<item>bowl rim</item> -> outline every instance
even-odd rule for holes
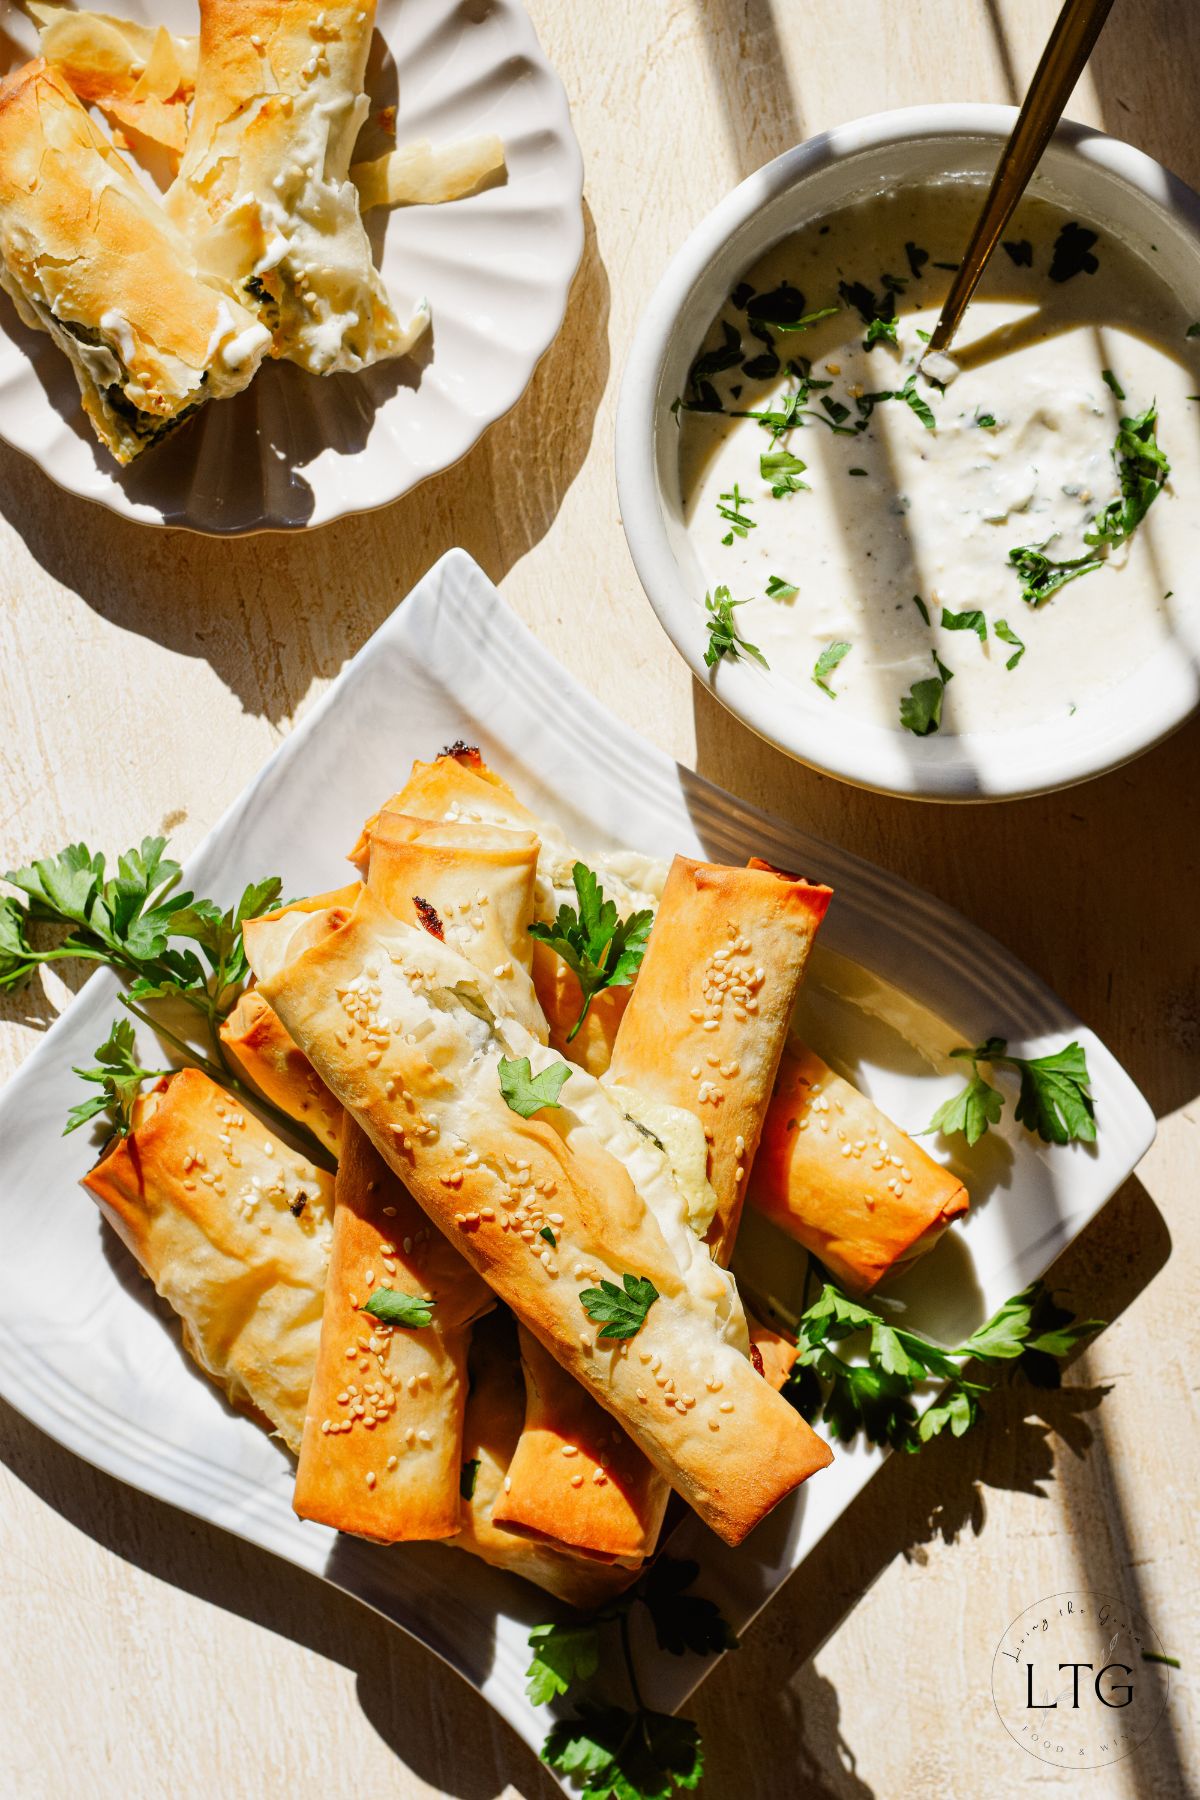
[[[1030,797],[1090,780],[1144,754],[1184,724],[1200,704],[1200,669],[1177,640],[1170,641],[1120,685],[1123,698],[1139,680],[1146,692],[1140,705],[1103,708],[1084,736],[1053,746],[1056,720],[1003,733],[975,732],[913,739],[897,757],[895,730],[850,720],[820,722],[788,702],[787,687],[745,659],[704,666],[704,634],[696,629],[696,596],[685,584],[667,536],[656,454],[661,376],[694,288],[753,216],[819,171],[867,152],[943,137],[1007,140],[1018,110],[1006,104],[952,102],[887,110],[834,126],[786,151],[748,176],[696,225],[668,263],[639,321],[623,372],[615,423],[615,475],[620,516],[635,569],[658,621],[699,682],[755,734],[817,771],[881,793],[924,800],[981,802]],[[1134,188],[1200,250],[1200,194],[1150,155],[1094,127],[1063,119],[1050,144]]]

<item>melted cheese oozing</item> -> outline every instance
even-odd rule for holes
[[[1187,337],[1200,297],[1176,296],[1146,258],[1107,233],[1102,222],[1079,220],[1038,198],[1023,203],[991,262],[953,346],[953,365],[937,367],[944,389],[916,374],[913,392],[933,411],[933,430],[902,397],[880,400],[859,432],[863,396],[901,389],[914,375],[952,275],[979,204],[978,186],[947,183],[877,194],[794,233],[746,273],[758,301],[728,302],[703,347],[720,347],[724,322],[741,335],[742,364],[704,375],[724,411],[680,413],[680,483],[688,533],[708,588],[729,588],[738,632],[767,656],[772,680],[794,685],[806,706],[900,731],[900,698],[936,672],[935,655],[954,675],[945,690],[941,733],[1006,730],[1069,717],[1083,698],[1114,687],[1174,638],[1200,659],[1200,402],[1200,339]],[[1009,551],[1042,544],[1055,560],[1086,553],[1085,533],[1120,489],[1113,451],[1120,422],[1154,403],[1171,477],[1130,539],[1037,607],[1026,600]],[[886,309],[889,279],[894,278],[898,344],[864,348],[864,318],[839,287],[860,284]],[[776,439],[758,422],[732,413],[775,409],[799,385],[787,362],[806,358],[813,383],[799,424]],[[1049,278],[1057,241],[1073,222],[1098,233],[1089,255],[1065,280]],[[802,490],[776,495],[760,457],[776,450],[803,460]],[[765,323],[782,309],[796,314],[837,306],[836,314],[790,334]],[[811,685],[817,659],[832,644],[850,645],[826,680],[836,700]],[[970,610],[983,612],[987,636],[942,621]],[[798,591],[769,598],[771,577]],[[752,521],[742,533],[720,508]],[[1000,622],[1026,650],[996,634]]]

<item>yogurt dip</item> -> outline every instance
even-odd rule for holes
[[[742,602],[724,618],[784,682],[865,722],[918,734],[1004,731],[1069,716],[1082,697],[1113,687],[1172,638],[1183,638],[1200,657],[1200,602],[1192,572],[1200,555],[1200,327],[1144,255],[1044,198],[1028,198],[1014,217],[959,330],[950,366],[917,367],[979,207],[978,184],[952,180],[876,193],[789,236],[750,268],[713,324],[677,408],[685,525],[713,601]]]

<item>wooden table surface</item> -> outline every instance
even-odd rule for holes
[[[1200,721],[1125,771],[1043,800],[954,810],[872,797],[807,772],[751,737],[695,685],[656,624],[632,570],[617,514],[611,462],[615,393],[632,330],[670,251],[737,179],[826,125],[912,102],[1019,98],[1058,6],[1051,0],[529,0],[543,44],[566,84],[587,165],[586,250],[563,330],[524,398],[460,466],[389,510],[301,536],[225,543],[134,527],[62,494],[20,455],[0,447],[0,867],[82,836],[111,850],[160,828],[188,849],[425,569],[451,545],[465,545],[555,656],[658,744],[740,794],[935,891],[1008,944],[1104,1036],[1152,1102],[1161,1129],[1152,1154],[1053,1274],[1080,1307],[1113,1321],[1053,1395],[1012,1388],[977,1435],[892,1461],[696,1697],[714,1798],[985,1796],[1039,1787],[1090,1795],[1184,1796],[1200,1789],[1198,1735],[1189,1690],[1200,1651],[1197,1415],[1200,984],[1197,969]],[[22,1796],[343,1796],[548,1796],[554,1787],[511,1731],[425,1651],[315,1580],[90,1470],[0,1404],[0,1792]],[[994,1717],[988,1670],[1007,1622],[1042,1595],[1082,1585],[1122,1595],[1183,1659],[1166,1718],[1148,1745],[1110,1770],[1061,1777],[1014,1746]],[[1069,112],[1134,142],[1199,186],[1200,10],[1188,0],[1120,0]],[[4,1005],[3,1069],[13,1069],[70,995],[53,981]]]

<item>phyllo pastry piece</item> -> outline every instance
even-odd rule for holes
[[[298,1515],[380,1542],[443,1538],[458,1532],[463,1420],[470,1322],[495,1303],[488,1287],[434,1227],[356,1125],[347,1120],[335,1187],[335,1226],[318,1357],[309,1401],[293,1503]],[[386,1317],[365,1310],[373,1303]]]
[[[827,1447],[754,1370],[737,1291],[695,1234],[665,1152],[628,1120],[598,1080],[572,1069],[556,1103],[526,1117],[506,1102],[500,1083],[519,1080],[527,1058],[533,1080],[544,1079],[558,1059],[505,1013],[498,987],[437,938],[395,920],[365,891],[349,916],[334,908],[323,939],[311,920],[300,930],[288,918],[246,924],[247,954],[268,1004],[425,1210],[541,1342],[617,1418],[685,1500],[728,1542],[737,1544],[778,1501],[831,1459]],[[627,1336],[605,1338],[581,1297],[604,1281],[637,1298]]]
[[[158,144],[177,155],[184,149],[187,131],[187,107],[194,90],[198,40],[169,33],[163,26],[147,25],[101,13],[27,0],[27,9],[40,26],[40,52],[61,74],[84,104],[96,104],[113,122]]]
[[[951,1221],[968,1211],[969,1199],[965,1186],[953,1172],[935,1161],[864,1096],[794,1039],[786,1048],[750,1183],[748,1202],[820,1259],[839,1282],[854,1292],[865,1293],[896,1268],[926,1253]]]
[[[544,1042],[548,1031],[530,975],[533,941],[530,935],[539,847],[538,838],[531,832],[471,822],[438,823],[387,812],[379,817],[371,831],[368,887],[395,916],[434,933],[495,979],[507,997],[508,1009]]]
[[[262,1413],[292,1450],[300,1449],[309,1389],[315,1367],[332,1228],[333,1178],[286,1146],[206,1075],[187,1068],[164,1080],[136,1101],[131,1134],[118,1140],[82,1183],[180,1320],[185,1348],[232,1401]]]
[[[540,842],[535,918],[550,924],[561,905],[577,906],[572,869],[581,860],[600,874],[606,898],[612,899],[621,917],[657,905],[666,870],[649,859],[630,854],[580,856],[555,824],[535,816],[474,748],[458,742],[430,763],[415,762],[408,783],[367,823],[349,858],[365,875],[371,833],[379,820],[394,812],[423,818],[484,823],[533,832]],[[571,1035],[583,1008],[583,994],[575,974],[549,945],[533,942],[531,972],[537,996],[549,1028],[551,1045],[590,1073],[601,1074],[608,1065],[617,1030],[631,991],[627,986],[605,990],[594,998],[581,1028]]]
[[[735,1239],[745,1191],[808,956],[832,894],[761,864],[742,869],[675,857],[631,1000],[622,1020],[607,1078],[646,1128],[654,1130],[653,1108],[662,1105],[693,1111],[703,1123],[716,1208],[709,1234],[715,1258],[725,1262]]]
[[[242,994],[236,1006],[220,1026],[220,1037],[228,1057],[247,1080],[281,1112],[308,1128],[335,1160],[340,1155],[344,1113],[308,1060],[292,1041],[278,1017],[253,988]]]
[[[464,1550],[492,1566],[521,1576],[566,1603],[582,1610],[593,1610],[628,1587],[637,1574],[618,1566],[574,1558],[500,1528],[493,1519],[495,1503],[502,1496],[513,1451],[522,1428],[524,1395],[511,1318],[500,1309],[477,1327],[470,1357],[470,1388],[463,1435],[462,1497],[459,1535],[449,1541],[450,1546]]]
[[[534,1336],[522,1327],[518,1335],[525,1392],[524,1418],[508,1471],[508,1484],[493,1505],[493,1520],[503,1528],[574,1554],[637,1570],[655,1548],[670,1488],[614,1418],[546,1351]]]
[[[273,334],[274,352],[319,375],[354,370],[410,350],[428,324],[429,308],[422,300],[405,323],[398,320],[372,256],[349,166],[354,144],[369,107],[363,85],[375,11],[373,0],[357,4],[319,4],[315,0],[200,0],[200,48],[192,123],[179,175],[166,196],[167,210],[190,238],[203,273],[256,313]]]
[[[236,393],[249,384],[271,337],[250,313],[200,280],[191,250],[90,117],[61,76],[39,59],[0,82],[0,280],[25,324],[46,331],[70,359],[92,428],[120,463],[128,463],[205,403]]]

